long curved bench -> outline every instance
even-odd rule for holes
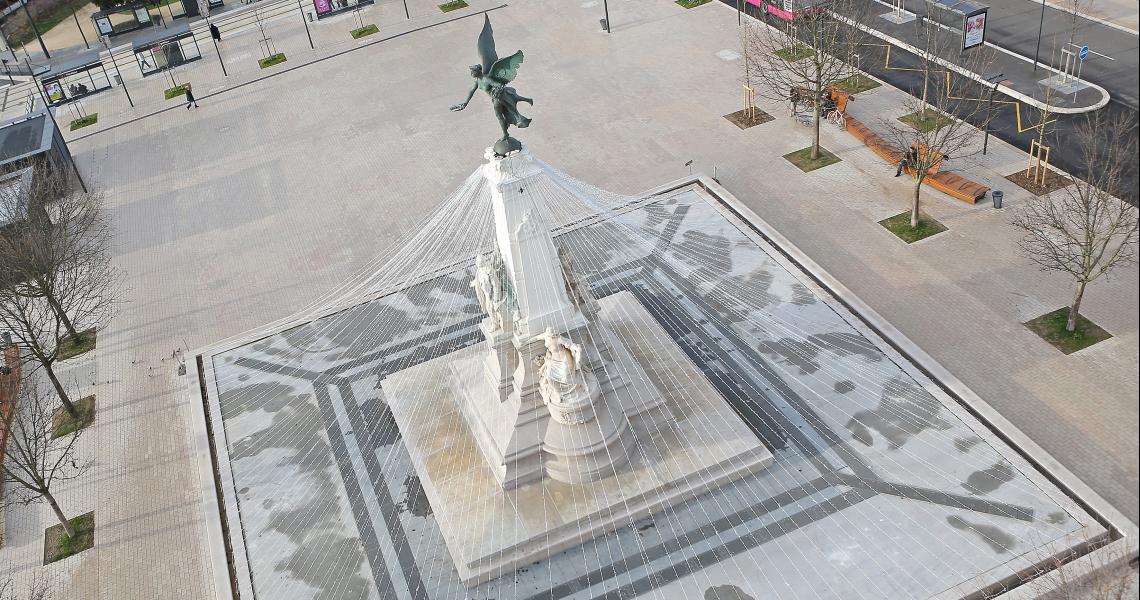
[[[924,179],[923,183],[946,194],[963,201],[973,204],[982,199],[989,190],[988,187],[953,173],[940,171],[928,174]],[[903,153],[891,145],[881,136],[853,117],[846,116],[846,130],[866,144],[870,149],[890,163],[896,165],[903,159]]]

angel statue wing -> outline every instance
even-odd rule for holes
[[[496,51],[492,28],[489,20],[489,16],[485,14],[485,22],[477,44],[478,52],[480,56],[482,69],[484,75],[490,73],[493,67],[499,59]]]
[[[524,57],[523,52],[520,50],[514,54],[495,61],[488,74],[493,79],[504,84],[511,82],[517,76],[518,68],[523,62]]]

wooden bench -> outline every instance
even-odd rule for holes
[[[963,201],[973,204],[982,199],[989,190],[988,187],[953,173],[939,171],[937,166],[923,179],[923,183],[946,194]],[[896,165],[903,159],[903,153],[891,145],[887,141],[864,124],[851,116],[846,117],[846,130],[868,146],[874,152],[892,164]],[[907,173],[913,173],[912,169],[907,169]]]
[[[983,199],[990,188],[951,172],[940,172],[924,178],[924,183],[957,199],[973,204]]]
[[[864,124],[853,117],[848,116],[846,119],[846,130],[869,147],[874,152],[892,164],[897,164],[903,159],[903,153],[887,142],[883,137],[876,133]]]

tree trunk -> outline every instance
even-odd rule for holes
[[[1087,282],[1082,281],[1077,284],[1075,293],[1069,308],[1069,312],[1066,327],[1066,331],[1071,332],[1075,331],[1077,321],[1080,307]]]
[[[79,420],[80,415],[77,409],[71,401],[64,387],[58,379],[50,362],[41,360],[41,363],[65,408],[73,419]]]
[[[76,533],[70,522],[64,513],[63,513],[54,497],[50,492],[44,490],[43,495],[51,507],[57,518],[62,525],[69,539],[75,539]]]
[[[810,157],[813,161],[819,159],[821,153],[820,150],[820,102],[816,101],[813,111],[814,128],[813,133],[813,143]]]
[[[78,334],[74,325],[71,320],[52,293],[45,290],[44,295],[53,311],[64,325],[70,337],[77,338]]]
[[[913,229],[918,227],[919,217],[920,201],[921,179],[916,176],[910,222],[911,228]]]
[[[928,84],[929,70],[925,70],[923,77],[923,88],[920,115],[921,118],[925,118],[926,114],[927,103],[928,93],[927,95],[928,88]]]

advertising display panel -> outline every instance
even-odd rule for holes
[[[62,86],[58,81],[55,81],[44,84],[44,90],[45,94],[49,101],[53,103],[60,101],[64,98],[64,94]]]
[[[984,44],[985,38],[985,30],[987,11],[982,11],[964,17],[963,31],[964,35],[963,42],[963,49],[967,49]]]

